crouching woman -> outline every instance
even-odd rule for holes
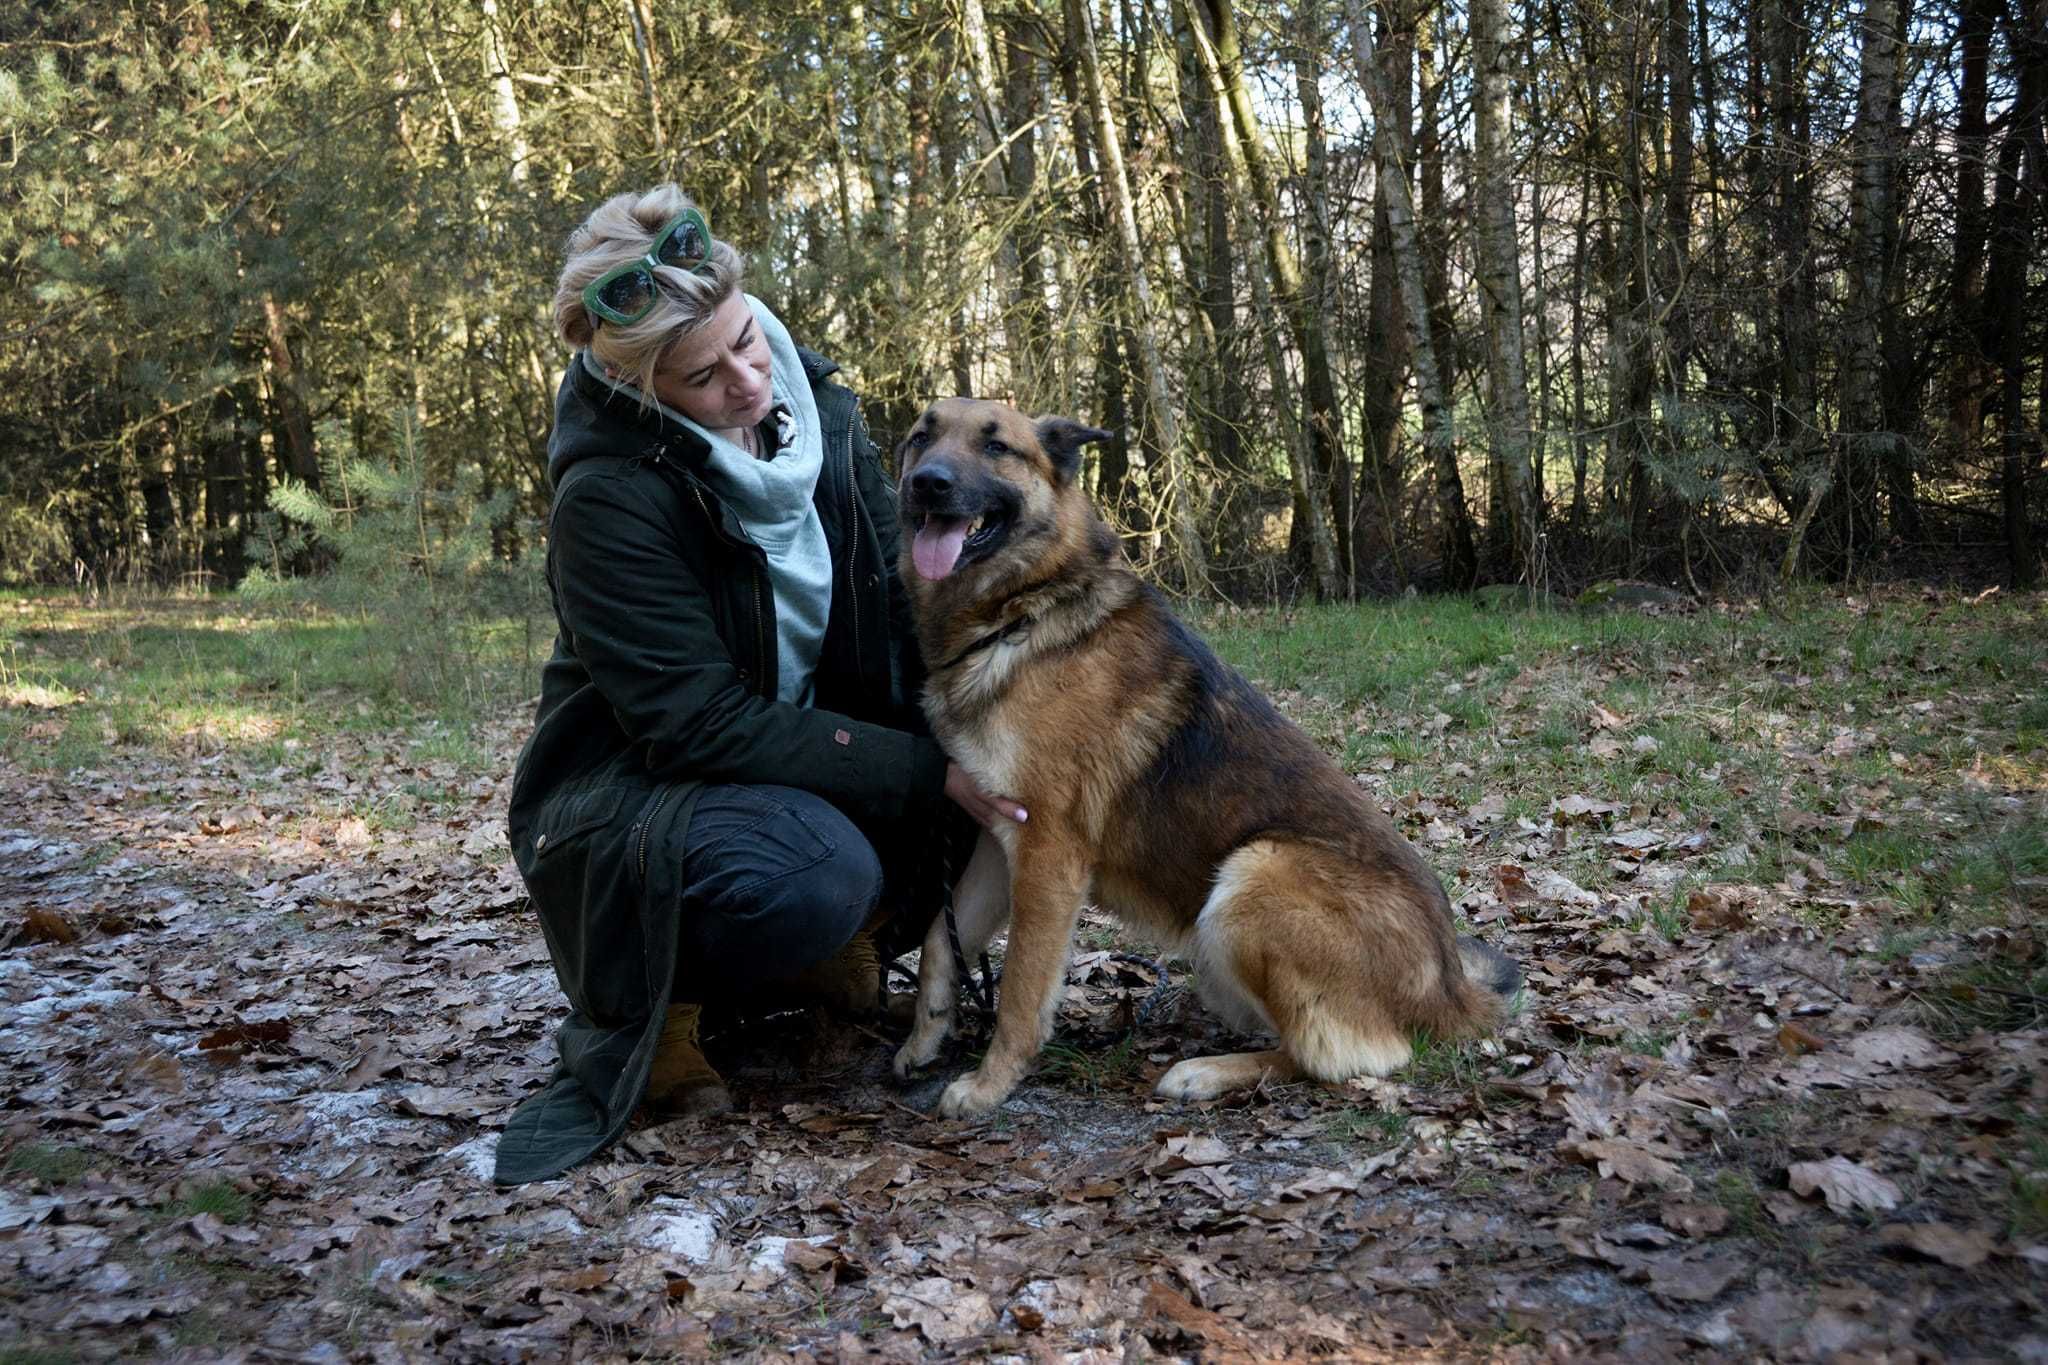
[[[558,628],[531,735],[517,762],[509,814],[511,843],[569,1005],[554,1077],[515,1111],[500,1141],[495,1178],[505,1185],[555,1176],[611,1144],[643,1103],[660,1116],[713,1113],[731,1100],[697,1042],[703,1009],[770,1000],[870,1011],[884,1003],[878,955],[915,941],[931,918],[939,880],[915,872],[992,820],[1021,817],[1014,803],[981,793],[928,735],[914,701],[922,673],[897,572],[897,511],[851,391],[833,381],[836,365],[796,345],[772,312],[741,289],[742,261],[677,187],[610,199],[571,236],[553,307],[558,333],[577,350],[560,384],[549,450],[548,580]]]

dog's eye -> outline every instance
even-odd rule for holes
[[[931,437],[927,430],[921,429],[912,432],[907,439],[907,442],[912,449],[921,450],[929,445]]]
[[[991,456],[999,456],[1008,453],[1010,449],[1005,443],[997,439],[989,439],[984,446],[984,452]]]

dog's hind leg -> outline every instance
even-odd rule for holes
[[[914,1069],[929,1064],[937,1055],[950,1026],[958,992],[958,973],[945,916],[937,916],[921,948],[915,1021],[910,1036],[894,1057],[893,1070],[898,1079],[907,1079]],[[964,953],[971,959],[978,956],[1009,918],[1010,872],[1001,846],[993,836],[984,831],[978,839],[968,864],[953,890],[954,917]]]
[[[1241,1090],[1253,1088],[1267,1081],[1282,1082],[1298,1079],[1300,1072],[1294,1061],[1284,1049],[1273,1049],[1183,1060],[1169,1069],[1156,1084],[1155,1092],[1165,1098],[1185,1100],[1204,1100]]]
[[[1306,1076],[1333,1081],[1363,1074],[1384,1075],[1408,1063],[1413,1050],[1389,991],[1434,992],[1437,988],[1435,959],[1426,936],[1406,927],[1420,916],[1393,915],[1390,923],[1364,921],[1342,870],[1329,867],[1319,850],[1264,840],[1243,847],[1225,861],[1195,927],[1194,942],[1204,1000],[1237,1028],[1271,1030],[1281,1038],[1279,1050],[1183,1060],[1165,1072],[1155,1088],[1162,1097],[1203,1100],[1263,1082]]]

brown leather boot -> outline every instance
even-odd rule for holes
[[[843,1015],[872,1015],[884,1007],[878,950],[874,938],[867,928],[862,928],[832,958],[808,968],[790,979],[791,990],[799,999],[815,1002]]]
[[[700,1051],[698,1036],[701,1006],[694,1004],[672,1005],[667,1013],[650,1074],[645,1103],[649,1110],[664,1118],[700,1117],[732,1109],[731,1097],[724,1083]]]

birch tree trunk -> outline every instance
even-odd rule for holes
[[[530,152],[523,130],[520,109],[510,69],[510,62],[498,16],[498,0],[483,0],[481,11],[484,21],[486,71],[492,85],[492,122],[494,130],[509,150],[510,160],[506,179],[514,186],[522,186],[527,182]]]
[[[1380,178],[1388,191],[1386,198],[1394,256],[1409,329],[1410,346],[1422,411],[1424,443],[1435,474],[1436,499],[1441,527],[1445,584],[1462,591],[1476,582],[1477,557],[1457,459],[1449,400],[1442,381],[1430,329],[1429,302],[1424,283],[1422,250],[1417,236],[1413,202],[1391,120],[1382,111],[1391,112],[1395,100],[1377,63],[1370,16],[1363,0],[1345,0],[1356,64],[1373,113],[1375,150]]]
[[[1523,333],[1520,254],[1510,170],[1509,59],[1504,0],[1471,0],[1470,17],[1476,75],[1475,110],[1475,188],[1478,201],[1476,224],[1482,311],[1487,330],[1488,373],[1492,399],[1489,426],[1494,465],[1503,486],[1507,544],[1515,576],[1532,587],[1541,586],[1541,502],[1530,460],[1530,421]]]
[[[1227,109],[1241,168],[1261,219],[1275,302],[1287,323],[1303,365],[1303,388],[1307,401],[1313,472],[1310,486],[1317,492],[1310,531],[1312,552],[1318,536],[1330,535],[1333,556],[1327,570],[1317,568],[1319,592],[1335,600],[1345,596],[1341,575],[1348,551],[1334,526],[1349,519],[1330,504],[1338,467],[1344,460],[1341,426],[1323,320],[1312,311],[1303,275],[1286,232],[1276,182],[1265,153],[1263,135],[1244,77],[1231,0],[1193,0],[1191,29],[1216,84],[1219,105]],[[1319,531],[1312,523],[1328,515],[1332,525]]]
[[[657,65],[650,0],[626,0],[639,70],[651,139],[658,158],[666,163],[666,142],[657,89]]]
[[[1173,535],[1172,554],[1183,591],[1191,594],[1209,591],[1206,553],[1194,511],[1195,490],[1187,484],[1181,426],[1153,328],[1153,303],[1144,252],[1117,127],[1100,68],[1093,18],[1086,0],[1065,0],[1068,22],[1077,35],[1082,72],[1087,87],[1110,212],[1125,258],[1134,307],[1130,325],[1136,336],[1150,401],[1165,457],[1163,470],[1154,470],[1153,487],[1165,503]]]

